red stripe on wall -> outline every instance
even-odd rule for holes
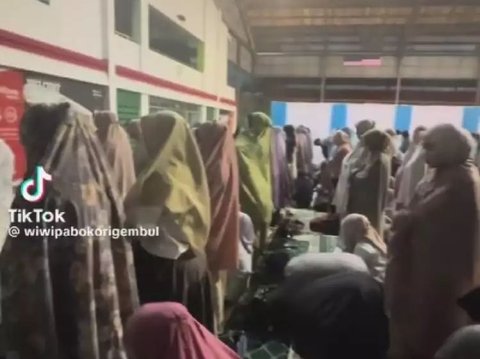
[[[76,65],[87,68],[104,72],[108,72],[108,61],[105,59],[99,59],[83,54],[27,37],[6,30],[0,29],[0,45],[12,48],[34,54],[56,60]],[[218,97],[209,93],[163,79],[135,70],[120,66],[116,66],[116,72],[119,76],[159,87],[186,94],[210,100],[216,101],[233,106],[236,106],[236,101],[223,98],[218,99]]]
[[[236,106],[236,101],[230,99],[224,98],[219,98],[220,102],[231,106]]]
[[[121,66],[116,66],[116,73],[120,76],[133,80],[149,84],[155,86],[163,88],[206,99],[214,101],[217,101],[217,96],[195,89],[179,84],[174,83],[170,81],[159,78],[145,73],[134,70]]]
[[[99,59],[73,51],[20,35],[4,30],[0,29],[0,45],[20,50],[45,57],[56,60],[100,71],[106,72],[108,69],[108,62],[104,59]]]

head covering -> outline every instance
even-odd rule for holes
[[[455,332],[447,341],[435,356],[435,359],[475,359],[480,358],[480,325],[475,325],[462,328]]]
[[[341,224],[340,236],[344,243],[346,248],[345,248],[347,252],[353,253],[355,246],[361,242],[367,242],[372,245],[383,254],[387,255],[387,247],[382,238],[372,226],[367,217],[359,214],[351,214],[344,218]]]
[[[135,172],[132,149],[126,131],[121,127],[115,114],[111,112],[103,111],[94,113],[94,118],[97,129],[97,134],[102,145],[105,151],[106,157],[111,169],[112,179],[113,183],[117,185],[117,189],[121,199],[125,198],[129,190],[135,182]]]
[[[387,133],[383,131],[374,129],[368,131],[363,135],[362,140],[364,150],[360,156],[356,160],[356,162],[352,163],[352,170],[355,171],[361,170],[363,172],[367,172],[372,165],[379,159],[382,154],[391,154],[389,152],[391,144],[391,139]],[[388,173],[388,178],[390,177]]]
[[[428,165],[434,168],[451,166],[463,164],[468,160],[474,147],[474,141],[467,131],[456,127],[450,124],[441,124],[433,128],[426,133],[423,143],[423,146],[426,152],[426,161]]]
[[[363,142],[365,147],[368,151],[377,153],[386,152],[391,144],[391,139],[387,133],[383,131],[375,129],[373,129],[364,133],[363,138]]]
[[[122,346],[122,321],[132,314],[138,302],[131,249],[123,238],[112,238],[95,234],[84,235],[80,232],[77,236],[66,238],[49,235],[7,238],[1,260],[3,323],[8,334],[6,351],[17,353],[19,358],[55,358],[61,352],[70,357],[86,357],[94,359],[126,357]],[[39,202],[34,203],[26,202],[19,191],[13,204],[13,208],[31,211],[38,209],[57,210],[64,213],[65,223],[56,225],[56,229],[85,228],[89,227],[106,228],[120,228],[123,224],[123,214],[122,201],[113,190],[103,152],[97,140],[91,115],[80,113],[66,104],[52,106],[34,105],[27,110],[21,124],[21,138],[27,149],[29,168],[25,178],[32,177],[34,166],[41,165],[52,177],[52,181],[48,182],[44,198]],[[38,223],[16,224],[23,229],[37,227]]]
[[[360,137],[361,138],[364,134],[370,130],[374,129],[376,124],[375,123],[374,121],[368,120],[363,120],[356,124],[356,130],[358,137]]]
[[[332,178],[338,180],[341,174],[342,166],[344,160],[349,154],[352,150],[349,139],[346,133],[342,131],[337,131],[333,136],[332,141],[336,147],[335,153],[333,157],[329,163],[328,170],[331,174]]]
[[[396,131],[390,128],[388,129],[386,129],[385,132],[390,136],[393,138],[395,138],[397,135]]]
[[[385,358],[388,347],[388,320],[384,313],[382,286],[373,279],[370,274],[353,271],[317,278],[306,277],[302,278],[292,277],[286,280],[272,296],[270,302],[273,332],[282,338],[291,340],[293,346],[300,357],[309,359],[314,358],[344,359],[349,358],[381,359]]]
[[[417,126],[419,127],[415,128],[413,136],[413,144],[418,145],[419,145],[422,143],[424,135],[423,133],[428,130],[427,129],[427,128],[423,126]]]
[[[138,310],[128,322],[125,337],[126,346],[131,358],[138,359],[240,359],[237,355],[191,316],[185,307],[178,303],[154,303],[145,305]]]
[[[205,167],[210,195],[211,215],[211,226],[209,238],[206,248],[207,257],[211,270],[233,270],[237,268],[238,254],[239,221],[239,190],[237,158],[233,136],[226,125],[215,123],[203,123],[195,130],[195,134]]]
[[[349,138],[348,134],[342,131],[337,131],[333,136],[333,143],[337,146],[341,146],[345,144],[349,143]]]
[[[284,132],[279,128],[272,128],[272,139],[271,143],[272,147],[271,153],[272,175],[272,183],[273,187],[272,190],[274,209],[280,209],[286,207],[289,202],[290,196],[290,186],[291,180],[289,175],[288,164],[286,154],[286,141]]]
[[[250,216],[255,226],[266,224],[270,223],[273,207],[272,198],[271,163],[271,121],[269,117],[262,113],[257,112],[250,115],[250,130],[239,135],[236,141],[236,145],[238,157],[240,178],[240,200],[242,211]]]
[[[289,261],[284,270],[285,277],[289,278],[293,276],[300,278],[308,277],[321,278],[345,272],[351,272],[351,271],[368,273],[368,268],[362,259],[357,256],[350,253],[306,253],[293,258]]]
[[[204,165],[196,142],[185,120],[179,115],[170,111],[162,111],[141,119],[141,125],[145,146],[150,159],[150,164],[138,177],[125,202],[128,210],[137,211],[150,208],[153,212],[153,221],[160,226],[170,240],[178,250],[175,255],[176,258],[191,247],[197,250],[203,251],[207,242],[210,228],[210,199],[207,180]],[[161,256],[165,254],[160,248],[156,247],[157,242],[148,237],[142,240],[143,247],[152,254]]]
[[[414,131],[413,135],[413,139],[411,143],[409,143],[408,148],[406,151],[404,158],[404,163],[403,161],[404,166],[408,163],[413,155],[416,151],[419,146],[421,146],[423,139],[423,135],[426,130],[426,128],[422,126],[418,126]],[[402,166],[399,170],[400,173],[402,169]]]

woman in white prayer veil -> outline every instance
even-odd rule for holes
[[[10,222],[9,217],[9,210],[14,196],[13,189],[14,161],[14,155],[11,149],[4,141],[0,139],[0,252],[2,250],[5,240]]]
[[[413,142],[406,153],[404,163],[398,172],[396,180],[396,196],[397,208],[403,208],[409,205],[411,200],[412,200],[417,186],[424,177],[427,172],[427,168],[425,160],[425,154],[422,145],[423,137],[427,129],[423,127],[418,127],[414,132]]]

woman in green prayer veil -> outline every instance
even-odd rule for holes
[[[252,220],[259,239],[257,246],[262,251],[266,245],[267,231],[271,219],[273,209],[272,196],[271,171],[271,137],[272,125],[271,120],[266,114],[259,112],[254,112],[248,116],[248,128],[237,137],[236,144],[238,156],[240,179],[240,200],[242,211],[250,216]]]

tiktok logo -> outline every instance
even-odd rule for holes
[[[40,201],[43,197],[45,193],[45,182],[52,181],[52,176],[45,171],[42,166],[37,166],[34,172],[33,178],[28,179],[22,182],[20,189],[21,194],[26,201],[31,202],[36,202]]]

